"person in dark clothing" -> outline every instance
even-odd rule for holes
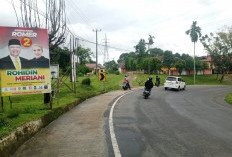
[[[35,57],[29,61],[31,61],[31,64],[32,68],[49,68],[49,59],[48,59],[43,56],[42,57],[43,51],[43,47],[39,45],[36,44],[32,45],[32,50]]]
[[[160,79],[157,75],[156,77],[156,86],[158,87],[160,84]]]
[[[152,77],[150,75],[149,78],[145,83],[144,92],[146,90],[150,90],[150,93],[152,89],[154,85],[153,86]]]
[[[16,39],[10,39],[8,43],[8,50],[9,48],[10,55],[9,55],[5,57],[0,59],[0,69],[9,69],[20,70],[26,68],[30,68],[30,65],[29,60],[28,60],[24,58],[19,56],[21,52],[21,45],[20,40]]]

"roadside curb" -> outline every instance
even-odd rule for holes
[[[59,107],[54,109],[50,112],[41,117],[26,123],[21,126],[18,127],[8,135],[0,139],[0,151],[1,157],[9,157],[9,155],[11,155],[25,142],[32,137],[43,128],[45,127],[60,116],[66,112],[69,111],[76,106],[82,102],[86,100],[87,99],[81,99],[83,100],[78,100],[72,103],[70,103],[64,106]]]

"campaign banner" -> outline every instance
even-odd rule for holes
[[[32,28],[12,27],[4,27],[0,26],[0,63],[1,85],[1,96],[6,96],[26,94],[51,93],[50,65],[49,50],[47,29]]]

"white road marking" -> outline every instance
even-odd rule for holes
[[[124,93],[126,94],[121,95],[114,103],[111,108],[109,118],[109,125],[111,140],[113,149],[115,156],[116,157],[121,157],[121,155],[118,145],[114,130],[113,121],[113,111],[115,106],[119,99],[123,97],[125,95],[129,93]]]

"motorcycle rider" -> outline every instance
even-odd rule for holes
[[[151,94],[151,91],[154,85],[153,84],[152,80],[152,76],[149,76],[148,80],[145,82],[144,92],[145,90],[149,90]]]
[[[128,78],[128,75],[126,74],[123,80],[123,84],[124,84],[131,90]]]
[[[158,87],[160,84],[160,79],[157,75],[156,77],[156,86]]]

